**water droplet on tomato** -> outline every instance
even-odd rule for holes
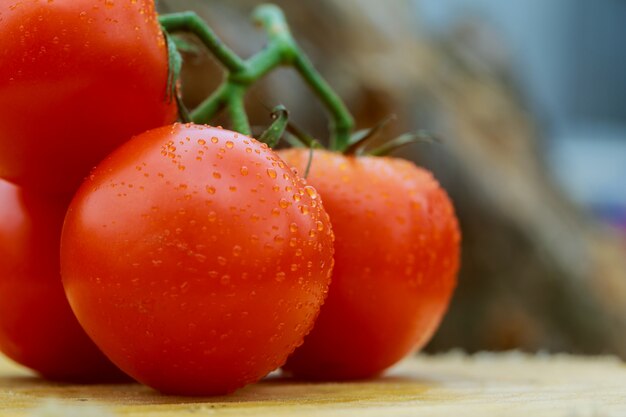
[[[270,168],[267,169],[267,174],[270,178],[274,179],[277,178],[277,173],[274,169]]]
[[[311,199],[317,199],[318,195],[315,189],[311,186],[308,185],[304,187],[304,189]]]

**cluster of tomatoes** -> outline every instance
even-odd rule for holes
[[[276,151],[250,137],[216,127],[176,123],[177,106],[168,93],[168,52],[152,1],[18,0],[0,3],[0,21],[6,34],[0,54],[0,176],[6,180],[0,183],[0,349],[16,361],[51,379],[94,382],[131,377],[163,392],[190,395],[226,394],[281,367],[295,377],[330,380],[372,378],[429,339],[444,313],[454,286],[459,259],[459,232],[451,202],[430,174],[409,162],[386,157],[350,156],[316,149],[307,181],[301,177],[310,156],[306,149]]]

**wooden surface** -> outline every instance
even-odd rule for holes
[[[72,417],[131,416],[372,416],[526,416],[592,417],[626,416],[626,365],[615,358],[591,358],[567,356],[530,356],[517,353],[498,354],[419,356],[406,361],[390,371],[385,377],[372,381],[356,383],[326,384],[297,383],[274,377],[229,396],[210,399],[198,399],[161,396],[148,388],[135,384],[100,386],[82,386],[55,384],[38,379],[22,369],[0,358],[0,416]]]

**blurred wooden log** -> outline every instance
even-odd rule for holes
[[[431,168],[450,193],[456,205],[464,233],[463,263],[458,290],[449,313],[429,349],[437,350],[459,345],[470,350],[520,348],[616,353],[626,358],[626,244],[597,224],[566,199],[552,181],[542,155],[540,135],[510,79],[505,50],[495,36],[487,36],[475,25],[463,25],[458,32],[432,39],[419,32],[417,13],[407,1],[383,2],[372,0],[336,0],[292,2],[276,1],[285,9],[294,33],[323,74],[348,102],[360,126],[369,126],[391,113],[397,113],[399,122],[390,129],[389,135],[424,126],[445,137],[444,146],[416,147],[402,154]],[[267,108],[281,101],[290,108],[296,122],[320,137],[326,135],[324,113],[303,84],[287,71],[271,75],[251,96],[248,102],[254,123],[267,121]],[[256,1],[220,2],[216,0],[161,1],[164,10],[194,9],[204,16],[224,39],[245,57],[262,46],[262,37],[250,26],[247,16]],[[201,56],[187,70],[191,82],[186,94],[192,104],[204,97],[219,76],[219,69]]]

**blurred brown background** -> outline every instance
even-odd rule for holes
[[[613,52],[619,43],[619,28],[626,28],[626,3],[618,1],[594,2],[592,14],[578,1],[541,2],[447,1],[312,0],[292,2],[276,1],[284,9],[296,39],[352,110],[359,127],[371,126],[392,113],[398,116],[385,132],[389,136],[420,128],[430,129],[444,139],[442,145],[414,145],[397,153],[433,170],[455,202],[464,235],[462,267],[458,289],[446,319],[428,349],[442,351],[458,346],[469,351],[513,349],[626,354],[626,233],[619,226],[626,213],[626,104],[626,86],[622,76],[616,83],[609,78],[626,70],[626,54],[616,58]],[[280,102],[287,106],[295,123],[323,140],[327,135],[325,114],[313,95],[291,70],[285,69],[271,74],[250,92],[247,103],[253,124],[267,125],[269,109]],[[263,47],[264,37],[247,17],[258,0],[160,0],[161,12],[195,9],[235,51],[245,58]],[[221,70],[204,52],[185,54],[185,99],[192,108],[220,82]],[[590,129],[590,120],[622,126],[623,130]]]

